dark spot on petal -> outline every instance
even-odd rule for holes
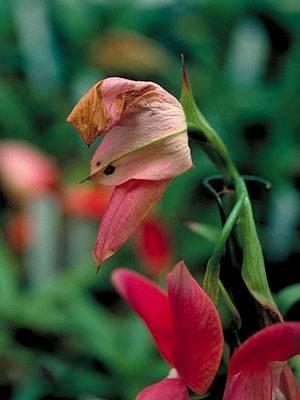
[[[104,173],[105,175],[109,175],[113,174],[113,173],[115,170],[117,168],[112,165],[109,165],[105,168]]]
[[[101,162],[99,160],[96,164],[96,166],[100,166]]]

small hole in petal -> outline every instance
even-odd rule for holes
[[[105,168],[104,173],[105,175],[109,175],[113,174],[116,168],[117,167],[112,166],[114,165],[109,165]]]

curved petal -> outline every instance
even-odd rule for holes
[[[134,121],[134,126],[127,125],[117,126],[109,131],[94,154],[91,164],[91,178],[98,183],[106,185],[119,185],[130,179],[145,179],[149,180],[168,179],[172,178],[181,174],[189,169],[193,166],[188,141],[186,128],[183,124],[183,113],[180,123],[181,125],[181,130],[177,130],[176,119],[171,121],[165,132],[161,116],[157,114],[155,118],[150,117],[146,124],[142,119],[141,123],[138,122],[146,111],[144,111],[140,114],[136,114],[130,122]],[[107,174],[107,167],[113,166],[115,171],[111,174]],[[156,132],[157,139],[146,134]]]
[[[174,267],[172,272],[167,275],[168,294],[172,312],[174,331],[174,365],[187,386],[197,393],[201,394],[207,391],[214,378],[218,368],[222,354],[224,341],[220,319],[216,309],[212,301],[193,278],[182,261]]]
[[[153,181],[137,180],[132,179],[119,186],[116,186],[102,220],[95,245],[94,250],[94,256],[98,265],[111,256],[120,248],[135,231],[153,205],[160,200],[170,181],[168,180]]]
[[[273,361],[285,361],[292,357],[300,353],[300,322],[288,322],[284,323],[279,323],[263,329],[252,336],[241,345],[233,355],[230,362],[229,371],[230,374],[235,374],[244,369],[252,369],[256,370],[264,367],[269,363]]]
[[[112,77],[98,82],[81,98],[68,117],[67,121],[72,124],[79,133],[82,139],[89,145],[101,134],[110,131],[115,125],[125,125],[126,128],[124,133],[128,134],[128,128],[132,129],[137,124],[141,124],[149,127],[150,122],[155,124],[152,131],[148,130],[146,135],[148,139],[155,138],[162,136],[162,132],[169,133],[171,123],[173,132],[175,127],[178,127],[178,115],[180,115],[180,125],[179,130],[186,126],[184,114],[181,106],[178,100],[158,85],[152,82],[134,81],[116,77]],[[145,135],[144,129],[139,135]],[[129,115],[126,121],[124,117]],[[143,142],[147,141],[145,136]]]
[[[125,108],[135,100],[148,91],[151,91],[156,84],[149,82],[133,81],[116,77],[112,77],[98,82],[81,98],[66,120],[73,125],[85,143],[89,145],[93,143],[97,136],[108,131],[119,122]]]
[[[281,374],[280,385],[280,389],[283,394],[287,400],[300,400],[300,390],[297,383],[294,375],[291,369],[288,365],[286,365],[283,370]]]
[[[114,271],[112,275],[112,281],[114,286],[117,291],[127,302],[130,306],[139,316],[145,323],[151,333],[162,356],[171,364],[173,364],[172,355],[172,324],[170,308],[167,296],[158,286],[138,273],[122,268],[121,268]]]
[[[147,387],[136,397],[136,400],[188,400],[189,398],[187,389],[183,382],[179,379],[175,378],[167,378],[157,383]]]
[[[226,384],[223,400],[272,400],[272,378],[270,370],[267,368],[261,371],[253,371],[245,370],[234,375],[229,375]]]

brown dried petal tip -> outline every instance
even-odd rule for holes
[[[103,106],[101,91],[102,80],[95,85],[81,98],[68,117],[67,120],[78,132],[83,141],[89,146],[93,143],[97,136],[99,136],[105,129],[107,125],[109,117],[106,112]]]

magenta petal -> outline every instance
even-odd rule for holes
[[[175,378],[167,378],[157,383],[147,387],[136,397],[136,400],[188,400],[189,398],[187,389],[183,382],[179,379]]]
[[[107,209],[105,211],[100,227],[94,249],[94,256],[98,265],[115,253],[127,240],[135,231],[153,205],[160,199],[167,187],[170,181],[168,180],[149,181],[145,180],[136,180],[132,179],[121,185],[115,187]]]
[[[185,383],[189,387],[194,391],[201,394],[207,391],[215,376],[219,365],[222,354],[224,341],[220,319],[216,309],[212,301],[193,278],[183,262],[179,262],[174,268],[172,272],[168,274],[167,278],[168,292],[173,318],[174,334],[174,365]]]
[[[285,323],[279,323],[263,329],[252,336],[242,344],[232,357],[230,362],[229,373],[234,375],[244,369],[254,369],[264,368],[269,363],[273,361],[285,361],[292,357],[300,353],[300,322],[287,322]]]
[[[155,284],[138,273],[123,268],[119,268],[113,272],[112,277],[113,284],[118,293],[125,299],[130,306],[141,318],[144,321],[152,335],[162,356],[172,365],[173,364],[172,347],[172,326],[171,313],[167,295]]]
[[[272,400],[272,380],[271,371],[267,368],[260,371],[253,371],[245,370],[235,375],[229,375],[226,384],[223,400]]]

